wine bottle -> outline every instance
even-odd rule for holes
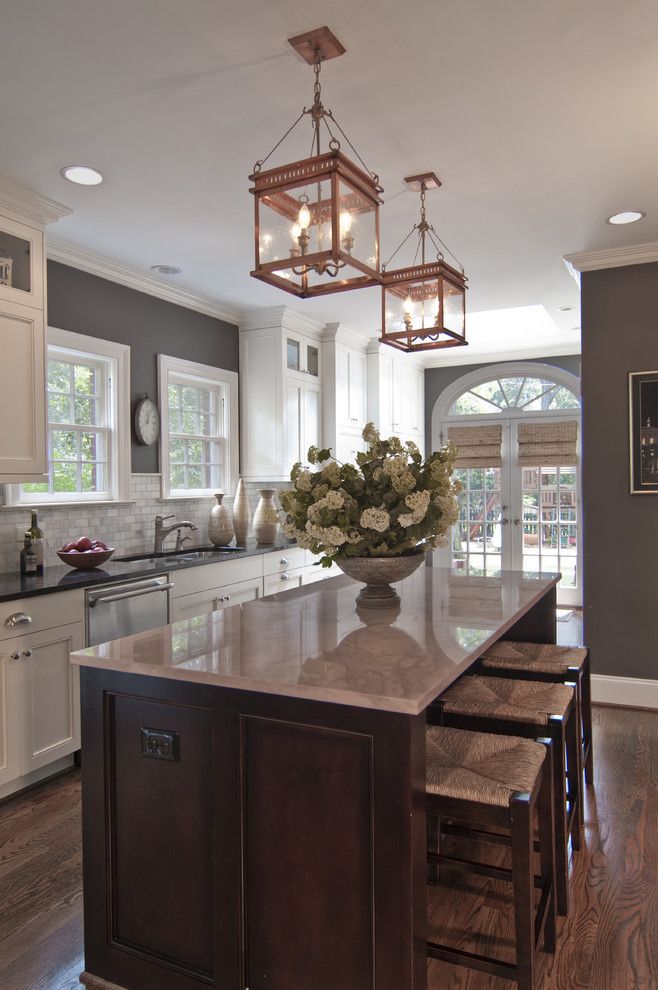
[[[24,537],[24,546],[20,553],[20,573],[24,576],[37,576],[37,559],[36,554],[32,545],[32,541],[29,530]]]
[[[31,510],[31,525],[28,531],[31,539],[31,545],[36,557],[37,575],[43,575],[44,569],[44,543],[42,530],[39,528],[37,518],[37,509]]]

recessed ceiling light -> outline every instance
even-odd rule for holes
[[[160,274],[172,276],[174,275],[178,275],[182,273],[182,268],[176,266],[164,264],[160,264],[151,266],[151,270]]]
[[[567,312],[572,311],[574,307],[569,305],[564,305],[566,306],[560,306],[559,309],[560,312]]]
[[[92,186],[101,184],[104,180],[102,173],[96,169],[86,165],[70,165],[60,169],[60,174],[66,179],[71,182],[79,185]]]
[[[613,225],[622,225],[637,222],[643,219],[646,214],[640,211],[623,211],[607,218],[606,222]]]

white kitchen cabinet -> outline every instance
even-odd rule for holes
[[[366,448],[361,435],[368,418],[367,369],[366,341],[341,324],[329,324],[326,329],[323,344],[323,446],[329,448],[339,461],[354,463],[357,452]]]
[[[266,597],[273,594],[302,586],[304,582],[304,578],[305,568],[300,568],[295,570],[285,571],[279,574],[266,575],[264,579],[264,593]]]
[[[286,456],[285,465],[288,479],[292,467],[296,462],[307,463],[309,446],[320,446],[321,426],[321,390],[319,385],[303,383],[296,379],[286,376],[284,387],[285,395],[284,418],[284,431],[286,439]]]
[[[69,663],[69,656],[72,651],[84,648],[84,623],[75,623],[26,635],[16,638],[16,652],[20,652],[22,704],[21,759],[21,774],[27,774],[72,753],[80,747],[80,722],[79,669]]]
[[[46,278],[44,236],[44,226],[71,211],[34,193],[3,181],[0,185],[0,340],[2,344],[2,360],[0,364],[0,422],[4,427],[0,432],[0,483],[40,482],[47,471],[46,394],[46,347],[45,324]]]
[[[411,355],[396,354],[391,348],[374,341],[368,347],[368,419],[374,422],[383,437],[397,436],[404,442],[411,439],[423,452],[424,448],[424,369]]]
[[[320,385],[321,379],[321,354],[319,341],[293,332],[287,331],[285,335],[285,372],[290,376],[297,377],[301,380],[310,380]]]
[[[14,640],[9,639],[0,643],[0,788],[19,777],[21,772],[20,731],[20,715],[18,701],[20,695],[21,661],[14,658],[17,648]]]
[[[308,446],[319,444],[322,436],[322,365],[321,340],[322,324],[303,318],[284,307],[257,312],[240,326],[240,373],[241,473],[245,480],[263,482],[289,481],[292,465],[297,461],[306,462]]]
[[[190,595],[181,596],[173,600],[171,609],[173,622],[201,615],[207,614],[229,605],[233,605],[256,600],[262,596],[263,585],[262,578],[259,576],[250,580],[226,585],[215,589],[197,592]]]

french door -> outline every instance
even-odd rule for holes
[[[460,511],[459,520],[453,528],[449,546],[442,562],[473,575],[495,575],[503,569],[522,570],[536,575],[561,571],[562,578],[558,588],[558,602],[564,605],[580,605],[582,601],[580,468],[578,464],[547,464],[534,467],[520,466],[516,458],[518,428],[521,423],[540,421],[543,417],[477,417],[480,422],[494,422],[503,425],[501,466],[456,469],[455,476],[464,485],[459,497]]]

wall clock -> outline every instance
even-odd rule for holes
[[[157,405],[149,398],[147,393],[138,403],[135,410],[134,421],[134,427],[136,439],[143,445],[147,446],[151,446],[155,444],[159,436],[160,428],[160,417]]]

